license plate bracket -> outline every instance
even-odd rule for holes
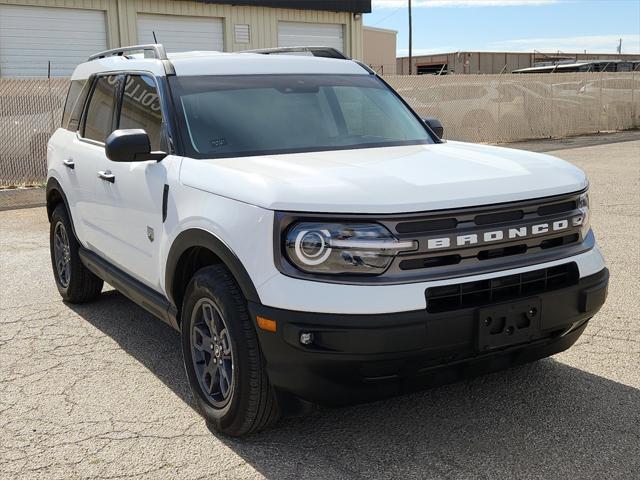
[[[541,306],[541,301],[539,297],[531,297],[520,301],[494,305],[477,310],[478,326],[477,343],[479,351],[485,351],[509,346],[534,340],[540,336],[542,311]]]

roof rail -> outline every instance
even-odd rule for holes
[[[315,46],[306,46],[304,47],[280,47],[260,49],[250,50],[245,50],[239,53],[253,53],[271,55],[269,54],[281,55],[305,53],[309,53],[316,57],[320,57],[350,60],[350,58],[335,48],[331,47]]]
[[[135,52],[145,52],[149,51],[153,52],[153,58],[162,61],[166,75],[175,75],[175,70],[172,63],[168,59],[165,48],[162,44],[147,44],[143,45],[139,45],[123,47],[100,52],[89,56],[88,61],[105,58],[112,56],[119,56],[127,58],[126,53]]]
[[[97,53],[89,56],[88,61],[90,61],[111,56],[127,56],[124,54],[131,52],[141,52],[152,51],[155,59],[162,60],[168,60],[168,58],[164,46],[161,44],[146,44],[144,45],[139,45],[116,48]]]

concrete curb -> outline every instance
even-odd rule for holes
[[[0,190],[0,211],[11,210],[25,208],[40,207],[46,205],[45,188],[36,187],[34,188],[25,188]]]

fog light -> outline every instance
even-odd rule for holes
[[[309,332],[304,332],[306,333],[301,333],[300,338],[300,343],[304,345],[309,345],[313,343],[314,337],[313,333]]]

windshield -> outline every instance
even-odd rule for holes
[[[243,75],[239,76],[203,76],[169,77],[188,154],[196,158],[208,158],[283,153],[434,143],[426,128],[388,87],[371,75]]]

